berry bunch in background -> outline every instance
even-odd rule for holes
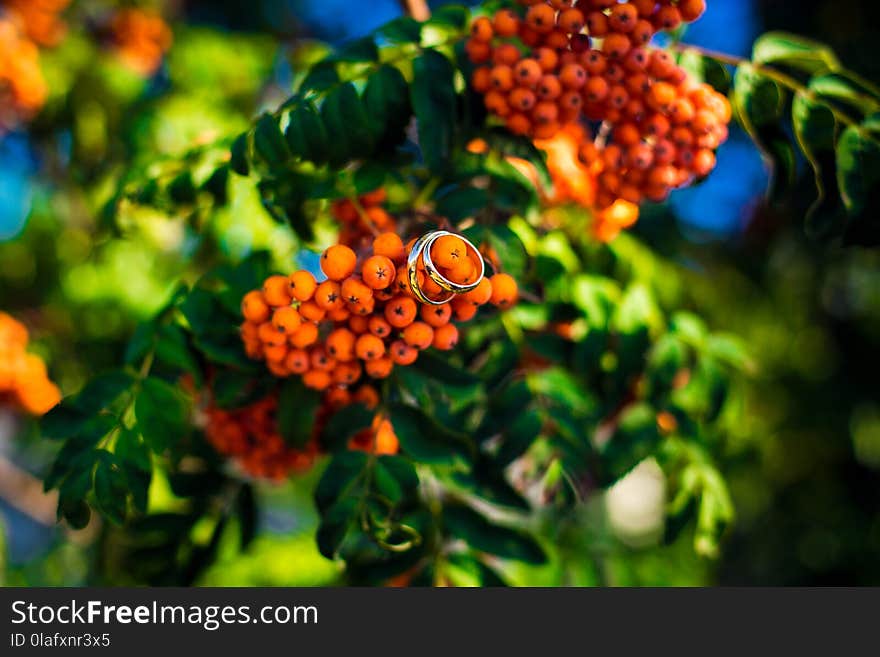
[[[293,472],[302,472],[312,466],[318,454],[317,442],[313,439],[302,449],[289,447],[280,433],[277,420],[278,400],[276,395],[272,395],[242,408],[228,410],[210,406],[205,409],[205,435],[208,441],[220,454],[232,458],[240,468],[250,476],[281,481]]]
[[[592,205],[600,211],[611,207],[620,199],[636,205],[644,200],[663,201],[671,190],[708,175],[715,165],[714,150],[726,140],[732,110],[726,98],[705,84],[695,82],[668,51],[650,45],[655,33],[677,29],[682,23],[694,21],[705,11],[705,0],[634,0],[620,3],[613,0],[525,1],[522,10],[502,9],[493,16],[476,18],[465,50],[476,67],[472,77],[472,87],[481,94],[490,113],[502,121],[511,132],[548,142],[575,125],[583,129],[577,154],[597,183]]]
[[[45,364],[40,357],[26,351],[29,340],[27,329],[19,322],[7,314],[0,312],[0,406],[10,405],[14,408],[33,415],[43,415],[60,401],[60,390],[48,377]]]

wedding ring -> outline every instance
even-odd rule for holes
[[[419,259],[422,258],[426,246],[429,242],[433,244],[432,237],[435,233],[426,233],[415,242],[407,259],[407,273],[410,287],[413,293],[420,302],[432,305],[442,305],[454,298],[455,292],[441,285],[441,287],[449,293],[449,296],[439,299],[432,299],[425,294],[422,290],[418,280],[418,271]]]
[[[423,246],[423,252],[422,257],[427,275],[439,286],[446,291],[462,294],[471,291],[477,287],[485,275],[485,262],[478,250],[471,242],[462,236],[443,230],[431,233]],[[447,235],[457,237],[463,241],[468,249],[474,253],[479,263],[479,272],[473,283],[466,284],[460,284],[449,280],[438,271],[431,258],[430,250],[433,244],[439,238]]]

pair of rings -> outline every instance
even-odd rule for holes
[[[437,230],[422,235],[414,244],[407,260],[407,271],[410,287],[419,301],[432,305],[443,305],[459,294],[468,292],[476,288],[482,280],[485,274],[485,263],[477,248],[468,240],[462,236],[443,230]],[[464,285],[449,280],[440,273],[431,258],[431,248],[436,240],[447,235],[455,236],[465,242],[468,250],[476,255],[476,260],[479,264],[479,273],[474,282]],[[439,299],[432,299],[425,294],[420,285],[418,279],[420,259],[424,267],[425,274],[449,295]]]

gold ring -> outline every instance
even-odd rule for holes
[[[423,246],[423,258],[427,275],[439,286],[444,290],[458,294],[466,293],[476,288],[482,280],[485,274],[485,262],[478,250],[469,240],[462,236],[446,231],[439,230],[431,233]],[[436,240],[446,235],[457,237],[463,241],[469,249],[473,251],[479,261],[480,269],[479,274],[473,283],[465,285],[454,283],[441,275],[432,261],[430,253],[431,247]]]
[[[418,280],[418,263],[419,259],[422,255],[426,245],[435,233],[426,233],[415,242],[407,259],[407,273],[411,290],[418,300],[429,305],[442,305],[454,298],[455,294],[452,290],[448,290],[449,296],[445,298],[436,300],[429,298],[422,290]]]

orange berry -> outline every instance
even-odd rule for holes
[[[321,268],[325,275],[332,280],[341,281],[351,275],[354,271],[357,259],[356,255],[352,249],[344,245],[339,244],[330,247],[322,253],[321,262]]]
[[[415,321],[405,328],[402,333],[402,337],[406,343],[420,350],[426,349],[432,344],[434,331],[427,323],[419,321]]]
[[[353,400],[364,405],[369,409],[374,409],[379,403],[380,397],[375,388],[370,385],[363,385],[353,394]]]
[[[372,315],[368,321],[368,329],[371,334],[379,338],[383,339],[390,335],[392,330],[392,327],[384,317],[380,315]]]
[[[564,10],[560,13],[557,19],[558,26],[565,31],[573,34],[581,32],[585,25],[585,19],[583,13],[578,9],[572,8]]]
[[[359,361],[353,360],[349,362],[339,363],[332,374],[335,383],[347,385],[351,385],[360,379],[362,372],[362,367]]]
[[[492,23],[487,17],[479,17],[472,23],[470,32],[473,39],[482,42],[490,42],[494,35],[494,31]]]
[[[369,377],[376,379],[383,379],[390,375],[391,371],[393,370],[394,364],[390,357],[385,356],[383,357],[368,361],[365,364],[365,369]]]
[[[310,322],[304,322],[289,338],[290,345],[301,349],[310,346],[316,342],[319,334],[318,327],[314,324]]]
[[[489,302],[492,294],[492,285],[488,278],[484,277],[476,287],[463,295],[462,298],[478,306]]]
[[[553,30],[555,26],[555,12],[549,5],[541,4],[535,4],[530,7],[526,14],[525,20],[530,27],[537,32],[542,33],[547,33]]]
[[[463,261],[467,261],[467,244],[460,238],[453,235],[445,235],[437,239],[438,240],[432,245],[431,252],[431,258],[437,267],[451,268]]]
[[[375,206],[384,203],[387,197],[387,191],[381,187],[361,195],[359,199],[362,206],[367,207]]]
[[[380,207],[365,208],[365,213],[369,223],[379,230],[385,230],[391,228],[394,223],[394,219],[387,211]]]
[[[299,313],[301,317],[311,322],[320,322],[326,316],[326,311],[315,303],[314,301],[308,301],[300,304],[299,309]]]
[[[265,359],[270,362],[278,363],[284,360],[288,353],[288,348],[286,344],[274,345],[267,345],[269,344],[263,346],[263,354]]]
[[[288,279],[288,289],[293,298],[299,301],[307,301],[311,299],[317,287],[317,283],[314,276],[309,271],[301,270],[291,274]]]
[[[421,306],[419,315],[422,320],[430,326],[435,328],[447,324],[452,316],[452,309],[449,304],[437,305],[438,306],[425,304]]]
[[[329,372],[335,368],[337,364],[336,360],[328,354],[323,347],[319,346],[312,349],[310,353],[310,364],[312,368]]]
[[[351,276],[343,281],[341,286],[341,290],[343,298],[350,306],[357,306],[372,298],[372,291],[370,287],[365,284],[361,278],[355,276]]]
[[[264,345],[276,346],[284,344],[287,340],[286,334],[280,330],[271,322],[265,322],[258,327],[258,334],[259,338]]]
[[[290,306],[286,306],[277,309],[273,315],[272,322],[276,329],[289,335],[299,328],[302,322],[302,318],[297,310]]]
[[[468,321],[476,315],[478,308],[479,307],[461,296],[458,296],[450,302],[453,312],[454,317],[456,320],[461,322]]]
[[[502,9],[495,14],[493,18],[492,25],[495,34],[501,37],[511,37],[517,34],[520,22],[515,13],[508,9]]]
[[[396,263],[402,262],[405,258],[404,247],[402,240],[396,233],[390,232],[380,234],[373,240],[373,251],[375,255],[384,256]]]
[[[355,334],[359,335],[368,332],[369,319],[363,316],[355,315],[350,318],[349,323],[349,327]]]
[[[533,88],[538,83],[542,76],[543,72],[539,62],[535,59],[529,57],[518,62],[514,69],[514,77],[515,83],[521,87]]]
[[[453,282],[463,285],[471,284],[474,281],[477,274],[473,263],[469,258],[461,260],[453,267],[446,270],[446,277]]]
[[[310,370],[302,376],[303,383],[308,387],[319,391],[324,390],[331,385],[332,381],[331,375],[328,371],[322,370]]]
[[[271,306],[278,307],[290,304],[292,299],[288,290],[288,278],[285,276],[277,275],[268,277],[263,285],[263,296],[266,302]]]
[[[383,255],[374,255],[366,260],[362,267],[362,273],[363,281],[371,288],[375,290],[385,289],[392,284],[396,273],[396,269],[394,264],[391,259]]]
[[[514,73],[512,68],[507,65],[497,65],[491,70],[490,77],[492,88],[498,91],[505,92],[513,88],[514,84]]]
[[[508,307],[514,304],[517,298],[518,289],[515,279],[508,274],[498,273],[491,277],[492,293],[490,300],[493,305],[500,307]]]
[[[275,376],[282,378],[288,377],[291,373],[284,363],[281,359],[275,360],[267,360],[266,367]]]
[[[262,292],[258,291],[250,291],[242,298],[241,308],[242,314],[248,321],[256,323],[262,323],[269,319],[270,311],[268,304],[264,300]]]
[[[407,296],[400,295],[389,301],[385,308],[384,313],[387,321],[395,328],[403,328],[409,326],[415,319],[417,312],[417,305],[414,299]]]
[[[389,352],[391,357],[395,364],[404,366],[409,365],[416,361],[418,357],[419,350],[409,345],[403,340],[396,340],[390,345]]]
[[[337,308],[327,312],[326,317],[330,320],[334,322],[339,323],[346,322],[350,318],[351,314],[350,310],[345,306],[341,306]]]
[[[355,355],[354,348],[356,337],[352,331],[346,328],[342,327],[334,330],[327,336],[326,343],[327,352],[339,361],[344,362],[352,360]]]
[[[312,300],[318,307],[326,311],[334,310],[342,306],[341,287],[337,281],[327,280],[318,285]]]
[[[385,345],[381,339],[369,333],[366,333],[359,336],[355,345],[355,351],[358,358],[369,361],[382,357],[385,353]]]
[[[453,324],[449,323],[435,329],[433,337],[432,346],[438,350],[447,351],[453,349],[458,342],[459,334],[457,327]]]
[[[296,374],[302,374],[308,371],[310,368],[309,354],[303,349],[291,349],[287,354],[284,364],[291,373]]]

